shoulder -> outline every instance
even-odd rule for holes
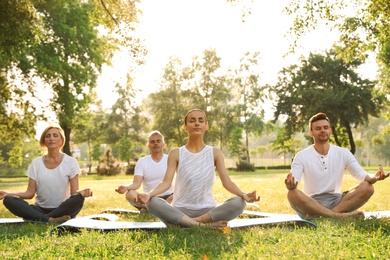
[[[179,148],[174,148],[169,151],[168,158],[174,156],[178,156],[179,152],[180,149],[181,151],[182,147]]]
[[[44,164],[43,157],[45,156],[40,156],[35,158],[31,161],[31,162],[28,167],[28,169],[35,169],[35,168],[43,166]]]
[[[304,154],[309,154],[314,152],[312,151],[316,151],[315,150],[313,145],[311,145],[302,150],[297,153],[296,156]]]
[[[64,155],[63,160],[67,162],[77,163],[77,159],[64,153]]]
[[[213,153],[215,158],[221,157],[222,156],[223,158],[223,154],[222,152],[219,148],[215,147],[210,147],[211,150],[212,148]]]
[[[43,162],[43,157],[45,156],[41,156],[34,158],[31,162],[31,164],[36,164],[40,162]]]
[[[331,144],[330,147],[330,149],[334,151],[346,153],[344,152],[351,152],[346,148],[342,147]]]
[[[336,154],[342,154],[346,156],[353,156],[353,155],[347,148],[334,145],[331,144],[330,149]]]
[[[145,155],[147,156],[144,156],[140,158],[139,158],[137,162],[142,162],[146,161],[151,160],[151,156],[149,155]]]

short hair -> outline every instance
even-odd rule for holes
[[[186,121],[188,117],[189,114],[195,111],[199,111],[203,113],[205,117],[205,121],[207,124],[207,119],[206,114],[203,110],[196,108],[194,109],[193,109],[187,112],[184,118],[184,123],[186,126]]]
[[[46,148],[45,141],[45,137],[47,132],[51,129],[53,129],[53,128],[58,130],[60,134],[61,138],[63,141],[63,143],[61,149],[65,144],[65,140],[66,140],[65,136],[64,131],[61,127],[60,125],[56,124],[51,124],[47,127],[46,127],[44,131],[42,132],[39,143],[41,147]]]
[[[309,121],[309,130],[312,130],[312,123],[313,123],[320,120],[325,120],[329,122],[330,124],[330,121],[328,117],[325,113],[321,112],[320,112],[316,114],[311,117]]]
[[[149,138],[154,135],[160,135],[162,138],[163,143],[164,141],[164,137],[161,133],[161,132],[157,130],[154,130],[148,134],[148,141],[149,143]]]

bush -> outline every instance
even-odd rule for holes
[[[236,170],[239,171],[247,172],[249,171],[253,172],[255,171],[255,167],[254,164],[249,163],[245,161],[240,160],[237,164],[236,162]]]
[[[106,176],[110,176],[117,175],[121,173],[121,166],[119,162],[112,156],[111,150],[107,150],[101,160],[101,162],[97,167],[97,174],[99,175]]]
[[[134,175],[135,169],[135,163],[129,163],[129,165],[127,167],[125,174],[128,175]]]

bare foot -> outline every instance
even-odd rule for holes
[[[357,211],[355,211],[344,213],[341,214],[346,214],[345,218],[346,217],[364,217],[364,212],[356,210]]]
[[[228,222],[229,221],[223,220],[219,220],[221,221],[217,221],[208,223],[200,223],[200,226],[209,226],[218,228],[222,228],[227,226]]]
[[[323,216],[323,217],[340,218],[357,217],[364,217],[364,213],[356,210],[357,211],[347,212],[340,213],[338,212],[334,212],[334,214],[330,216]],[[306,214],[306,218],[308,219],[320,217],[317,215]]]
[[[72,218],[68,215],[63,215],[65,216],[57,217],[50,217],[48,221],[51,223],[62,223],[66,221],[71,219]]]

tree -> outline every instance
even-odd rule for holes
[[[100,108],[96,111],[88,110],[90,111],[81,112],[76,115],[73,134],[72,136],[75,143],[77,144],[86,143],[88,152],[88,173],[91,173],[93,160],[98,161],[102,154],[102,152],[94,157],[93,154],[95,146],[100,147],[101,144],[103,144],[103,131],[102,122],[104,122],[104,111]]]
[[[286,136],[286,132],[284,127],[276,127],[277,131],[277,134],[276,139],[270,142],[272,149],[272,151],[279,151],[278,155],[283,154],[284,164],[286,166],[286,162],[287,154],[290,154],[292,159],[295,155],[295,154],[302,144],[302,140],[297,138],[291,137],[287,138]]]
[[[93,5],[86,3],[81,3],[77,0],[67,0],[65,6],[63,0],[54,0],[49,2],[41,2],[35,6],[44,21],[44,29],[45,35],[41,37],[41,43],[35,47],[35,55],[37,67],[37,74],[44,79],[46,83],[50,85],[54,93],[51,104],[53,111],[55,111],[58,118],[59,122],[65,133],[66,140],[63,151],[70,155],[70,134],[74,123],[75,115],[83,109],[90,103],[89,94],[96,83],[97,73],[101,66],[105,60],[101,51],[105,47],[105,42],[100,38],[98,38],[98,32],[91,20],[90,14],[93,10]]]
[[[111,109],[111,113],[108,115],[106,129],[106,143],[112,146],[114,156],[118,157],[122,160],[128,162],[135,157],[135,155],[140,153],[143,151],[145,140],[142,135],[147,128],[145,129],[149,122],[147,118],[141,114],[141,108],[136,103],[135,97],[137,90],[134,89],[132,84],[133,82],[132,78],[128,74],[126,86],[122,86],[119,84],[116,85],[116,90],[118,94],[118,98]]]
[[[183,74],[182,63],[179,59],[171,57],[164,69],[163,77],[161,83],[160,82],[161,87],[159,91],[149,95],[148,105],[152,114],[154,117],[154,121],[153,128],[159,130],[164,135],[166,143],[171,145],[180,146],[184,145],[186,141],[186,136],[183,127],[184,122],[183,119],[184,115],[191,106],[191,101],[185,93],[186,91],[181,88],[182,84],[186,77]]]
[[[228,137],[232,128],[232,115],[232,96],[231,91],[227,86],[227,77],[221,69],[221,58],[218,57],[215,49],[204,50],[202,57],[195,56],[193,59],[192,66],[186,71],[189,71],[188,78],[191,96],[193,99],[192,103],[207,112],[207,116],[209,127],[205,138],[207,142],[214,142],[218,140],[222,150],[222,145],[227,143]]]
[[[39,118],[32,99],[36,96],[32,88],[27,84],[21,84],[17,81],[23,81],[28,82],[29,74],[27,67],[30,67],[31,45],[36,44],[37,39],[36,35],[40,35],[40,30],[41,20],[35,13],[33,5],[31,1],[6,0],[0,2],[0,108],[0,142],[1,152],[0,163],[4,161],[14,168],[20,167],[23,160],[22,146],[25,138],[33,139],[35,132],[34,126]]]
[[[56,112],[60,125],[64,128],[66,139],[64,152],[70,154],[70,138],[76,114],[85,109],[90,101],[89,96],[96,83],[97,75],[101,66],[104,62],[108,63],[113,52],[117,50],[119,45],[130,50],[135,61],[142,62],[142,58],[145,51],[137,38],[131,34],[137,21],[138,12],[134,1],[121,0],[109,5],[107,1],[93,0],[84,1],[74,0],[63,0],[45,1],[25,0],[21,1],[7,0],[0,3],[0,34],[1,38],[0,51],[0,140],[8,140],[12,139],[7,135],[9,129],[14,129],[12,137],[17,139],[24,135],[30,136],[35,133],[34,125],[38,119],[45,119],[49,106]],[[17,154],[18,146],[18,142],[14,142],[13,156]],[[51,105],[43,101],[50,99]],[[115,17],[115,21],[110,18]],[[46,89],[41,88],[45,85]]]
[[[258,72],[259,53],[250,54],[248,51],[240,61],[240,65],[238,69],[233,70],[231,73],[231,84],[236,104],[234,109],[235,111],[235,117],[239,120],[244,132],[245,138],[245,146],[246,162],[250,164],[249,143],[249,137],[251,133],[259,134],[263,131],[264,125],[263,119],[264,117],[264,110],[261,106],[265,96],[265,88],[259,83],[260,76]]]
[[[345,62],[352,62],[357,59],[363,61],[367,58],[367,53],[374,53],[379,67],[379,84],[383,89],[384,92],[389,93],[390,89],[390,7],[389,0],[345,1],[346,0],[319,1],[311,0],[307,1],[293,0],[286,9],[287,13],[295,16],[294,22],[290,29],[290,33],[295,36],[293,47],[297,46],[297,40],[307,32],[315,29],[321,21],[326,23],[331,27],[338,29],[340,32],[340,38],[335,49]]]
[[[362,62],[356,59],[353,63],[345,63],[342,59],[338,58],[336,53],[331,50],[324,55],[316,54],[310,54],[308,59],[301,58],[302,64],[289,66],[281,71],[277,84],[272,89],[276,97],[276,102],[275,121],[282,115],[287,115],[286,126],[286,136],[289,137],[295,132],[304,131],[311,116],[319,112],[325,112],[330,119],[332,126],[334,140],[340,147],[342,143],[341,136],[345,131],[351,152],[355,154],[355,146],[352,132],[352,128],[361,125],[367,124],[369,115],[378,117],[384,104],[385,96],[375,88],[375,83],[367,79],[363,79],[354,71]]]

